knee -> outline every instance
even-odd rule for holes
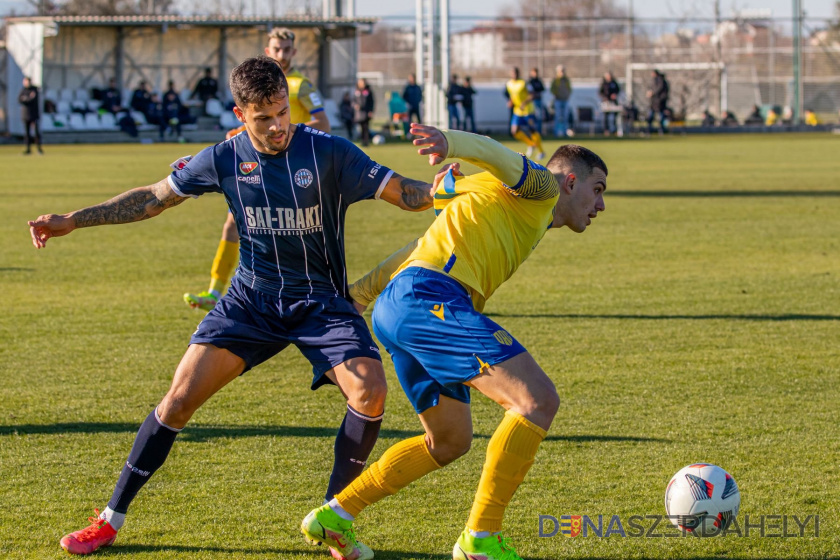
[[[538,391],[530,393],[526,402],[520,404],[518,411],[526,418],[535,424],[547,430],[550,426],[559,409],[560,401],[556,390],[553,384],[548,383]]]
[[[426,440],[432,456],[440,466],[444,466],[454,461],[467,453],[471,449],[472,434],[452,434],[444,436],[433,436],[427,433]]]
[[[381,367],[377,370],[371,370],[366,374],[347,396],[348,404],[354,409],[363,414],[371,416],[378,416],[384,411],[384,407],[387,394],[387,384],[384,373]]]
[[[166,425],[172,428],[179,429],[183,428],[189,420],[197,408],[189,400],[186,395],[171,394],[167,394],[157,407],[157,412],[161,422]]]

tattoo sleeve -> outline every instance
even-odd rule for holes
[[[166,209],[177,205],[187,199],[179,196],[169,186],[168,181],[164,179],[156,184],[131,190],[121,194],[101,204],[77,211],[72,214],[77,228],[109,224],[118,224],[134,222],[147,219],[156,216]]]
[[[414,211],[421,211],[430,208],[433,203],[433,197],[431,192],[432,184],[400,176],[394,176],[399,181],[401,193],[401,207],[407,210]]]

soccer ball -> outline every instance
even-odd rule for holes
[[[687,532],[700,536],[715,536],[724,531],[738,514],[740,503],[740,495],[738,487],[733,477],[720,467],[706,463],[696,463],[685,467],[676,473],[668,483],[665,494],[665,506],[670,522]]]
[[[376,145],[380,145],[385,143],[385,138],[382,134],[377,134],[372,137],[372,143]]]

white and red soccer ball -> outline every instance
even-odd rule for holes
[[[734,478],[720,467],[706,463],[697,463],[686,466],[676,473],[669,482],[665,494],[665,508],[671,522],[685,531],[700,536],[715,536],[721,534],[737,516],[740,505],[740,493]]]

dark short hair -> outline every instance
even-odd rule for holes
[[[249,104],[258,104],[269,103],[274,99],[280,96],[282,92],[288,93],[288,86],[286,78],[279,64],[274,60],[266,56],[260,56],[247,59],[232,70],[230,78],[230,89],[236,105],[242,108]]]
[[[551,157],[546,166],[551,172],[566,171],[573,171],[586,177],[590,176],[595,168],[601,169],[606,176],[608,173],[608,169],[602,158],[587,148],[574,144],[567,144],[558,148]]]

